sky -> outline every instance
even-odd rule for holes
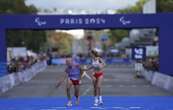
[[[26,0],[26,4],[29,5],[34,4],[37,8],[46,9],[58,8],[61,9],[97,9],[101,10],[106,9],[118,9],[123,8],[134,5],[138,0]]]
[[[70,34],[73,35],[74,38],[77,39],[82,39],[84,36],[84,30],[82,29],[76,29],[72,30],[56,30],[56,32],[65,32]]]

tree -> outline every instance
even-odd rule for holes
[[[28,6],[25,5],[25,0],[0,0],[0,5],[1,9],[0,7],[0,13],[24,13],[22,14],[27,13],[37,13],[37,9],[32,5]]]
[[[43,44],[46,42],[46,35],[45,31],[27,30],[8,30],[7,33],[7,46],[10,47],[19,47],[24,46],[36,52],[38,52]],[[0,0],[0,13],[13,14],[17,14],[15,13],[22,14],[36,14],[38,10],[32,5],[28,6],[25,4],[25,0]]]
[[[53,32],[48,36],[48,40],[51,45],[52,45],[51,48],[55,48],[57,49],[56,52],[61,55],[66,54],[71,54],[72,52],[72,45],[73,37],[72,35],[65,32]]]
[[[123,38],[128,36],[129,30],[127,29],[118,29],[114,30],[110,30],[109,34],[109,38],[110,38],[113,44],[117,42],[120,42]],[[134,6],[128,7],[124,9],[121,9],[117,10],[117,13],[125,14],[126,13],[142,13],[143,9],[143,5],[149,0],[139,0]]]
[[[43,46],[46,41],[46,36],[45,31],[37,30],[8,30],[7,33],[7,46],[10,47],[27,47],[27,48],[36,52],[38,52],[42,46]]]
[[[120,42],[123,38],[128,36],[128,30],[123,29],[119,29],[113,30],[112,29],[109,31],[109,35],[110,41],[114,42],[112,43]]]
[[[157,12],[173,12],[173,0],[157,0]]]
[[[125,8],[126,9],[121,9],[117,10],[117,13],[142,13],[143,9],[143,5],[149,0],[139,0],[134,6]]]

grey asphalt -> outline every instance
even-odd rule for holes
[[[120,65],[116,64],[118,65],[110,65],[105,68],[105,73],[102,88],[103,95],[110,96],[173,96],[173,93],[171,93],[167,91],[152,85],[150,83],[143,79],[135,79],[134,76],[134,70],[133,65],[127,64],[122,64]],[[65,96],[65,84],[63,84],[58,88],[55,87],[56,82],[60,79],[61,79],[64,74],[64,70],[65,66],[48,66],[47,69],[35,76],[33,79],[26,83],[21,84],[4,93],[0,95],[1,98],[6,98],[27,97],[50,97]],[[88,96],[92,95],[93,91],[92,83],[90,79],[89,79],[85,77],[82,81],[82,83],[80,93],[83,96]]]

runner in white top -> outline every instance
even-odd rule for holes
[[[105,65],[104,61],[103,60],[99,55],[97,51],[98,50],[92,50],[91,52],[92,62],[91,67],[87,68],[90,69],[92,69],[93,73],[92,71],[92,76],[94,91],[95,100],[94,103],[95,106],[102,105],[103,103],[102,97],[101,94],[101,88],[103,77],[104,74],[103,69]]]

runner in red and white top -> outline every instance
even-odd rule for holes
[[[88,69],[88,70],[91,69],[92,69],[92,74],[93,78],[92,76],[93,81],[94,93],[95,99],[94,104],[95,106],[102,105],[103,103],[101,92],[101,87],[104,74],[103,69],[105,66],[106,65],[103,59],[100,57],[99,53],[100,52],[96,50],[98,49],[93,49],[91,52],[92,61],[91,65]]]

